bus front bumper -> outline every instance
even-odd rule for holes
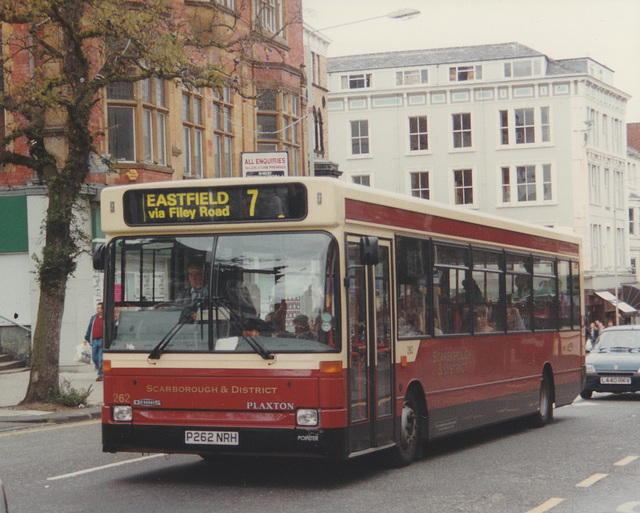
[[[265,455],[288,455],[342,459],[348,456],[347,428],[316,429],[306,428],[240,428],[226,427],[218,428],[207,426],[138,425],[129,423],[121,424],[102,424],[103,452],[181,453],[205,455],[226,454]]]

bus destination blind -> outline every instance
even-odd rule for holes
[[[305,187],[297,182],[287,184],[261,184],[221,187],[214,186],[206,187],[189,187],[166,189],[143,189],[126,191],[123,198],[125,222],[131,226],[158,225],[182,225],[212,223],[216,224],[237,222],[301,220],[305,218],[307,213],[307,195]]]

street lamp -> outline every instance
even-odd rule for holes
[[[308,126],[308,145],[309,171],[311,176],[315,176],[315,119],[313,115],[313,87],[313,67],[311,47],[311,39],[313,35],[319,32],[337,28],[384,18],[405,20],[414,18],[420,14],[420,10],[412,8],[405,8],[392,11],[386,14],[325,27],[320,29],[315,29],[308,33],[307,38],[307,105],[307,115],[309,119]]]

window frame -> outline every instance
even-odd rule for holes
[[[151,77],[141,81],[142,125],[143,149],[142,162],[150,163],[154,163],[161,166],[167,166],[167,120],[169,113],[167,106],[166,82],[158,77]],[[145,126],[145,120],[149,120],[148,126]]]
[[[409,125],[409,151],[413,154],[420,152],[425,152],[429,151],[428,124],[428,115],[415,115],[408,117]]]
[[[536,106],[526,105],[505,109],[498,109],[498,146],[503,149],[508,148],[521,148],[527,146],[544,146],[552,144],[552,125],[551,120],[552,113],[550,105],[540,105]]]
[[[341,88],[350,90],[355,89],[364,89],[372,87],[372,73],[362,73],[358,74],[341,75]]]
[[[119,82],[107,85],[105,89],[105,95],[107,102],[107,143],[110,155],[117,162],[131,163],[137,161],[137,155],[138,145],[136,140],[138,131],[142,129],[136,126],[136,112],[138,104],[136,100],[136,83]],[[120,149],[121,145],[127,146]]]
[[[284,28],[283,19],[283,4],[282,0],[254,0],[254,17],[256,26],[261,29],[280,36]]]
[[[370,150],[370,134],[369,119],[358,119],[356,120],[349,120],[349,131],[350,135],[349,140],[350,156],[355,157],[367,157],[371,155]],[[366,127],[366,134],[362,136],[362,126]],[[354,132],[355,123],[357,123],[358,133]],[[356,143],[359,150],[358,152],[354,152]],[[366,146],[366,148],[362,147]]]
[[[449,82],[464,82],[468,81],[481,80],[483,75],[482,71],[482,65],[466,64],[468,65],[458,65],[449,67]]]
[[[233,124],[231,120],[233,115],[233,104],[231,98],[231,88],[225,85],[218,90],[213,90],[212,106],[214,155],[214,176],[217,178],[233,176],[233,145],[235,136],[233,130]]]
[[[426,170],[414,170],[409,172],[409,192],[411,196],[429,200],[431,195],[430,171]],[[424,179],[426,176],[426,187],[424,184]],[[414,179],[417,178],[417,184]]]
[[[181,117],[183,137],[183,175],[186,177],[203,178],[205,166],[204,144],[205,138],[205,119],[204,104],[205,100],[204,96],[200,90],[196,88],[190,88],[182,87],[181,100],[182,104],[181,113]]]
[[[553,162],[538,162],[536,163],[520,163],[511,165],[507,164],[498,166],[500,191],[499,198],[500,205],[513,207],[520,206],[547,205],[556,203],[555,172],[555,166]],[[529,181],[528,168],[534,168],[534,181]],[[520,200],[523,191],[528,199],[532,194],[536,199]],[[519,172],[525,171],[525,181],[520,180]]]
[[[428,84],[428,68],[422,68],[418,69],[414,69],[402,70],[396,71],[396,86],[400,87],[407,86],[426,84]],[[413,77],[416,77],[415,81]]]
[[[260,128],[260,118],[275,120],[275,130],[269,132],[258,129],[256,143],[258,151],[287,151],[289,155],[289,176],[297,176],[301,174],[301,161],[300,157],[302,137],[301,132],[301,100],[298,92],[291,90],[284,91],[269,89],[258,90],[259,99],[256,104],[256,126]]]
[[[367,173],[358,173],[350,175],[352,183],[364,186],[371,187],[372,185],[372,175]],[[366,181],[368,183],[362,183]]]
[[[467,150],[473,148],[472,125],[472,120],[470,111],[463,113],[452,113],[452,148],[455,150]],[[458,118],[458,127],[456,122]]]
[[[452,187],[451,189],[453,197],[452,204],[459,206],[474,207],[476,206],[476,198],[474,182],[475,182],[475,168],[471,167],[465,167],[461,168],[453,168],[451,176],[452,178]],[[462,192],[462,197],[465,201],[470,192],[470,201],[458,202],[459,192]],[[460,173],[462,180],[461,185],[458,185],[457,175]],[[468,185],[467,182],[467,178],[470,178]]]

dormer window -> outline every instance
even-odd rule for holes
[[[371,87],[371,74],[354,74],[352,75],[345,75],[341,77],[341,84],[343,89],[354,89],[367,88]]]
[[[506,78],[513,77],[525,77],[540,74],[540,60],[528,60],[528,59],[504,63],[504,75]]]
[[[428,69],[417,69],[419,70],[414,70],[396,71],[396,85],[399,86],[413,85],[424,84],[428,83]]]
[[[457,66],[449,68],[450,81],[455,82],[482,79],[482,65],[476,65],[474,66]]]

